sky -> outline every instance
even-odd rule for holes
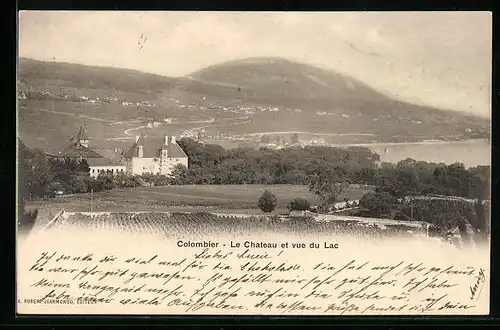
[[[468,112],[482,116],[491,116],[492,15],[488,12],[198,12],[194,11],[178,12],[104,12],[22,11],[19,16],[18,55],[33,59],[127,68],[169,76],[184,76],[208,66],[239,58],[274,56],[309,64],[346,74],[363,81],[379,91],[401,100],[448,109]]]

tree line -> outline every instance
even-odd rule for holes
[[[89,166],[84,159],[80,161],[68,158],[63,160],[48,157],[41,150],[29,149],[19,140],[19,162],[20,192],[27,198],[36,198],[53,195],[55,191],[61,190],[67,193],[80,193],[113,189],[117,187],[136,187],[142,185],[197,184],[298,184],[309,185],[311,191],[326,200],[330,198],[330,202],[334,202],[332,195],[338,195],[343,186],[350,184],[370,185],[377,187],[377,193],[385,192],[397,198],[415,195],[436,194],[489,200],[490,166],[482,166],[466,169],[463,164],[458,163],[449,165],[432,163],[407,159],[395,164],[384,163],[379,167],[380,159],[379,155],[364,147],[335,148],[331,147],[320,147],[290,148],[278,150],[241,148],[226,150],[219,145],[203,144],[184,137],[178,142],[189,158],[189,167],[176,166],[170,176],[148,174],[132,177],[121,175],[115,176],[103,173],[96,179],[89,176]]]
[[[414,160],[409,158],[396,164],[386,163],[380,165],[380,156],[366,147],[354,147],[342,148],[315,146],[286,148],[281,150],[240,148],[226,150],[219,145],[203,144],[188,138],[179,139],[179,144],[190,159],[188,169],[176,168],[175,177],[183,184],[292,184],[317,185],[311,189],[321,192],[334,184],[360,184],[376,186],[381,191],[385,191],[398,198],[410,195],[435,194],[485,199],[489,198],[489,166],[479,166],[467,169],[460,163],[448,165]]]

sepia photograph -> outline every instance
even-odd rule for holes
[[[17,244],[16,291],[18,315],[397,315],[489,315],[490,262],[492,18],[491,12],[259,12],[167,11],[20,11],[18,16],[17,113]]]

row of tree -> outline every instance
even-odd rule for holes
[[[422,221],[427,222],[433,225],[431,231],[436,234],[443,236],[449,231],[457,227],[462,234],[467,234],[467,225],[470,224],[477,232],[476,238],[486,239],[490,229],[488,204],[477,201],[473,203],[467,201],[454,199],[439,199],[399,200],[387,192],[375,193],[370,192],[364,195],[360,202],[361,210],[353,213],[353,215],[367,217],[386,218],[407,221]],[[265,189],[258,201],[258,205],[261,210],[266,213],[274,211],[277,205],[277,196]],[[317,211],[317,209],[304,198],[296,198],[289,203],[288,208],[291,211]]]
[[[366,148],[358,147],[346,148],[312,147],[272,150],[264,148],[257,150],[243,148],[226,150],[217,145],[201,144],[190,139],[182,138],[179,143],[189,157],[189,169],[178,165],[170,176],[160,175],[144,175],[139,177],[115,176],[103,174],[96,179],[89,177],[89,167],[85,160],[79,161],[72,159],[59,160],[47,157],[42,151],[29,149],[20,141],[19,145],[20,175],[21,191],[28,199],[50,195],[59,190],[69,193],[79,193],[109,189],[117,187],[135,187],[145,184],[155,185],[188,184],[305,184],[327,204],[332,204],[343,188],[349,184],[363,184],[377,186],[379,192],[386,192],[397,198],[411,195],[438,194],[484,199],[489,199],[490,166],[483,166],[467,169],[460,163],[450,165],[431,163],[407,159],[396,164],[385,164],[379,169],[379,156]]]
[[[485,237],[489,233],[490,227],[489,203],[481,200],[472,201],[468,201],[457,199],[421,199],[399,200],[385,191],[380,193],[368,193],[363,196],[359,204],[363,208],[356,215],[367,217],[388,218],[407,221],[423,221],[431,223],[437,231],[442,234],[451,229],[469,224]]]
[[[468,170],[460,163],[449,165],[406,159],[397,164],[383,163],[381,168],[379,155],[364,147],[337,148],[312,146],[281,149],[282,150],[240,148],[227,150],[218,145],[202,144],[188,138],[183,138],[178,142],[189,157],[189,169],[176,168],[177,183],[186,184],[298,184],[315,185],[312,189],[321,193],[327,185],[355,183],[377,186],[397,197],[425,194],[440,194],[485,199],[489,198],[489,166],[479,166]]]
[[[349,169],[360,168],[374,169],[380,157],[366,148],[352,147],[347,149],[324,147],[299,147],[274,150],[263,148],[256,150],[249,148],[239,148],[227,150],[217,145],[199,143],[188,138],[183,138],[178,142],[189,158],[189,169],[186,174],[186,183],[200,184],[308,184],[310,177],[325,170],[335,164],[339,172],[337,176],[346,176]]]

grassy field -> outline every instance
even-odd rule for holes
[[[28,108],[24,108],[19,110],[19,136],[23,141],[27,145],[31,148],[40,148],[49,151],[59,151],[66,146],[67,142],[71,137],[75,136],[81,124],[86,122],[88,129],[88,133],[90,137],[98,136],[100,140],[92,139],[90,143],[92,148],[107,146],[111,148],[115,146],[123,147],[131,144],[127,140],[126,144],[121,141],[113,142],[113,144],[106,143],[106,138],[120,137],[125,136],[123,130],[134,126],[117,125],[113,126],[110,122],[98,121],[82,120],[75,117],[38,111]]]
[[[263,191],[267,189],[275,194],[278,200],[278,206],[274,213],[284,212],[289,202],[295,198],[300,197],[305,198],[314,204],[319,202],[315,195],[309,192],[307,186],[297,185],[273,185],[269,186],[261,185],[184,185],[180,186],[146,187],[122,189],[116,189],[109,191],[94,193],[92,206],[94,211],[144,211],[165,210],[182,211],[207,210],[223,212],[248,213],[252,214],[261,213],[257,206],[257,201]],[[66,196],[54,198],[56,199],[32,201],[26,205],[30,208],[36,208],[54,214],[63,207],[68,211],[89,211],[91,202],[89,194]],[[352,200],[361,198],[370,188],[349,187],[340,195],[340,200],[346,197]]]

